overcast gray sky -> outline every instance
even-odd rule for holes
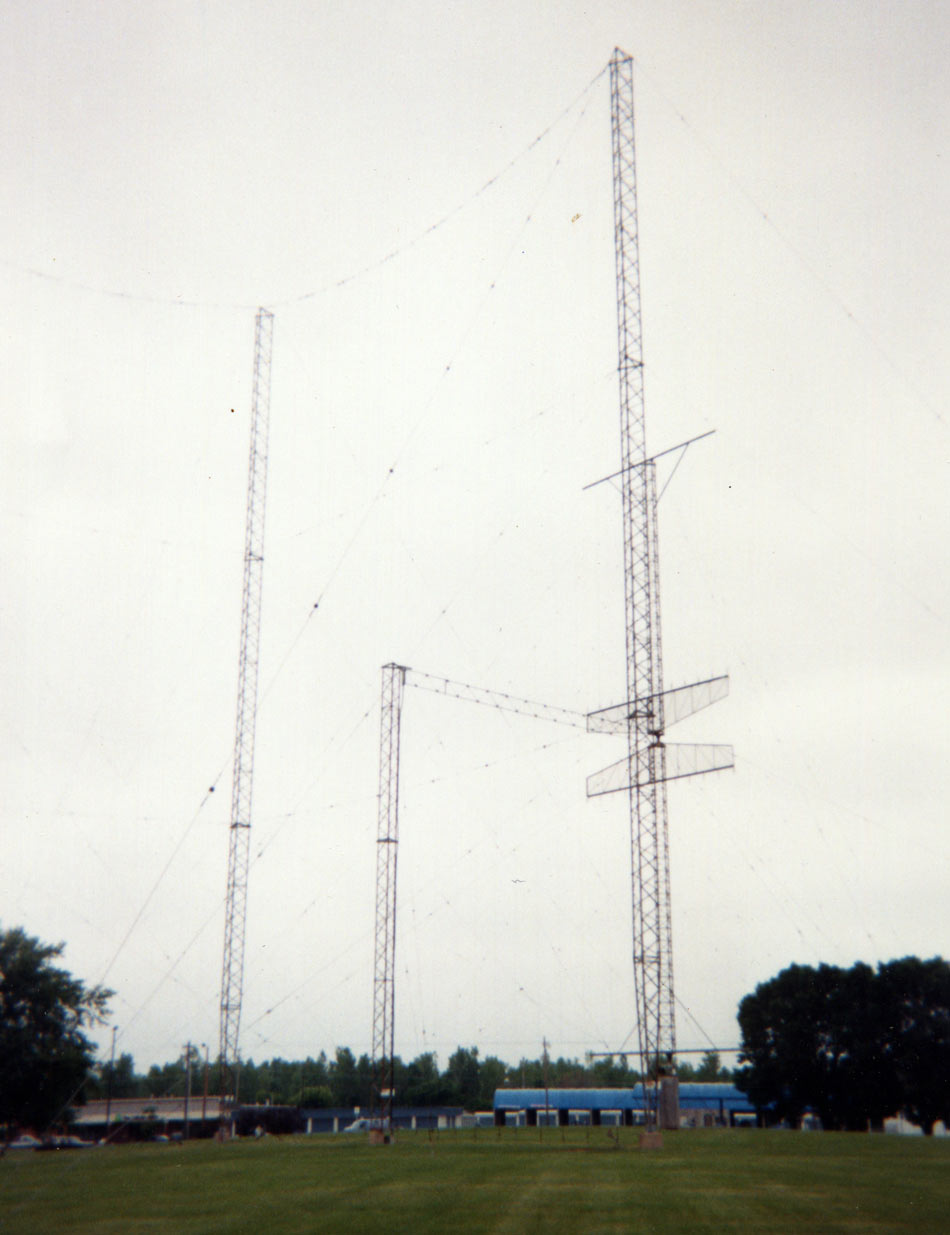
[[[716,428],[689,451],[660,502],[666,684],[730,673],[731,697],[670,733],[671,740],[733,742],[736,770],[674,785],[670,793],[675,964],[680,1046],[734,1045],[738,999],[785,965],[949,953],[946,838],[948,634],[947,498],[950,158],[946,69],[950,7],[916,2],[367,3],[4,3],[0,57],[2,494],[1,921],[66,944],[69,968],[112,987],[119,1045],[143,1068],[198,1040],[216,1049],[239,629],[254,307],[276,313],[261,676],[242,1046],[255,1059],[370,1047],[379,671],[387,660],[584,712],[621,701],[624,688],[620,500],[609,485],[582,490],[619,463],[607,61],[618,44],[637,58],[637,122],[648,445],[653,451]],[[396,1045],[403,1057],[469,1043],[506,1058],[618,1048],[634,1042],[627,812],[621,795],[586,801],[584,777],[621,757],[622,742],[412,692],[404,714]]]

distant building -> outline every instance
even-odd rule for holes
[[[96,1099],[74,1108],[73,1127],[83,1139],[100,1140],[110,1133],[110,1141],[149,1139],[154,1136],[183,1136],[187,1117],[189,1137],[197,1138],[213,1135],[220,1122],[220,1096],[199,1094],[190,1098],[186,1109],[184,1097],[157,1097]]]
[[[206,1100],[201,1094],[190,1099],[186,1111],[184,1098],[176,1097],[93,1100],[75,1109],[72,1127],[85,1140],[96,1141],[107,1136],[107,1109],[109,1139],[114,1142],[149,1139],[182,1139],[185,1134],[186,1115],[189,1140],[213,1136],[220,1124],[220,1097],[209,1095]],[[233,1110],[234,1128],[239,1137],[253,1135],[258,1128],[268,1134],[321,1133],[341,1133],[362,1115],[359,1107],[307,1108],[269,1104],[265,1105],[239,1105]],[[393,1112],[394,1129],[438,1130],[458,1128],[463,1112],[461,1107],[396,1107]]]
[[[638,1084],[630,1088],[614,1089],[498,1089],[494,1096],[494,1125],[519,1124],[535,1126],[540,1122],[566,1126],[572,1123],[630,1126],[645,1122],[643,1086]],[[681,1082],[679,1086],[680,1127],[733,1126],[739,1123],[755,1122],[755,1111],[747,1095],[730,1083]]]
[[[392,1111],[393,1130],[432,1130],[453,1129],[462,1125],[463,1110],[459,1107],[396,1107]],[[361,1115],[361,1109],[357,1108],[301,1108],[300,1114],[304,1122],[303,1131],[309,1134],[342,1132]],[[364,1108],[362,1115],[369,1115],[368,1111]]]

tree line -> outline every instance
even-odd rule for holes
[[[441,1070],[435,1052],[426,1052],[407,1062],[396,1056],[393,1069],[396,1098],[400,1106],[457,1106],[468,1110],[491,1109],[496,1088],[542,1088],[630,1087],[641,1078],[621,1057],[599,1059],[586,1064],[575,1058],[523,1058],[513,1066],[492,1055],[482,1058],[477,1047],[458,1047]],[[237,1097],[241,1103],[303,1106],[309,1108],[370,1106],[372,1102],[372,1061],[366,1053],[356,1057],[349,1047],[337,1047],[331,1059],[324,1053],[297,1062],[276,1058],[258,1064],[249,1059],[240,1065]],[[132,1055],[123,1054],[113,1063],[97,1064],[90,1072],[85,1091],[88,1097],[141,1097],[182,1096],[190,1085],[191,1095],[220,1092],[220,1067],[216,1061],[205,1061],[195,1046],[172,1062],[151,1067],[145,1074],[136,1074]],[[731,1074],[721,1067],[718,1054],[709,1052],[699,1065],[680,1064],[680,1079],[711,1080],[731,1079]]]
[[[945,960],[909,957],[876,966],[790,966],[742,999],[738,1013],[742,1044],[739,1070],[730,1074],[711,1050],[697,1067],[682,1061],[676,1069],[681,1080],[718,1081],[734,1079],[767,1121],[796,1123],[810,1110],[830,1129],[860,1129],[880,1125],[885,1117],[901,1112],[929,1133],[939,1119],[950,1126],[950,966]],[[91,1098],[143,1098],[221,1092],[220,1066],[192,1046],[177,1059],[137,1074],[132,1055],[122,1054],[113,1062],[99,1062],[88,1030],[106,1024],[111,991],[87,985],[56,964],[65,946],[44,944],[19,928],[0,930],[0,1130],[26,1126],[41,1130],[66,1119],[68,1110]],[[458,1046],[442,1069],[431,1050],[407,1062],[396,1058],[393,1071],[397,1103],[408,1106],[454,1106],[472,1110],[492,1108],[495,1090],[503,1088],[631,1087],[641,1078],[622,1055],[589,1060],[525,1058],[512,1065],[492,1055],[482,1058],[477,1047]],[[238,1099],[241,1103],[318,1107],[372,1106],[372,1066],[369,1057],[344,1047],[299,1061],[246,1061],[240,1067]]]

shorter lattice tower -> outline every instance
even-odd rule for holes
[[[256,314],[241,625],[229,843],[220,1015],[220,1044],[222,1124],[238,1095],[239,1035],[243,990],[247,895],[262,598],[264,536],[273,330],[274,315],[261,307]]]
[[[400,727],[406,668],[395,664],[388,664],[382,668],[376,879],[373,1020],[372,1045],[373,1085],[372,1101],[373,1115],[383,1123],[386,1133],[391,1129],[394,1097],[394,1033],[396,908],[399,812]]]

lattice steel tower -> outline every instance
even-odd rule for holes
[[[273,314],[261,307],[256,314],[242,602],[242,612],[235,733],[220,1014],[220,1058],[222,1070],[222,1118],[228,1107],[238,1099],[239,1035],[243,990],[246,914],[261,620],[263,561],[273,327]]]
[[[618,321],[618,369],[620,402],[627,699],[639,701],[657,697],[663,689],[654,464],[646,461],[644,386],[640,292],[633,80],[633,60],[617,49],[610,62],[615,244]],[[662,714],[662,709],[650,728],[629,717],[627,733],[631,785],[629,799],[632,848],[635,983],[642,1056],[649,1060],[655,1053],[675,1051],[675,1032],[666,786],[661,774],[644,784],[636,773],[653,746],[662,759]]]
[[[668,746],[664,741],[665,727],[726,695],[727,679],[719,678],[664,692],[658,555],[656,457],[647,457],[646,444],[632,58],[616,48],[610,62],[616,292],[618,319],[618,360],[625,595],[626,702],[588,717],[592,732],[626,732],[627,758],[588,779],[588,795],[627,790],[631,841],[634,979],[641,1068],[645,1078],[673,1059],[676,1046],[667,796],[666,780],[732,766],[732,748],[723,746]],[[656,1125],[657,1088],[645,1085],[647,1127]]]
[[[393,1060],[394,1056],[395,958],[397,870],[399,823],[399,788],[401,715],[407,669],[395,664],[386,664],[382,670],[376,880],[374,976],[372,1045],[373,1083],[372,1103],[374,1115],[386,1120],[386,1129],[391,1131],[394,1094]]]

